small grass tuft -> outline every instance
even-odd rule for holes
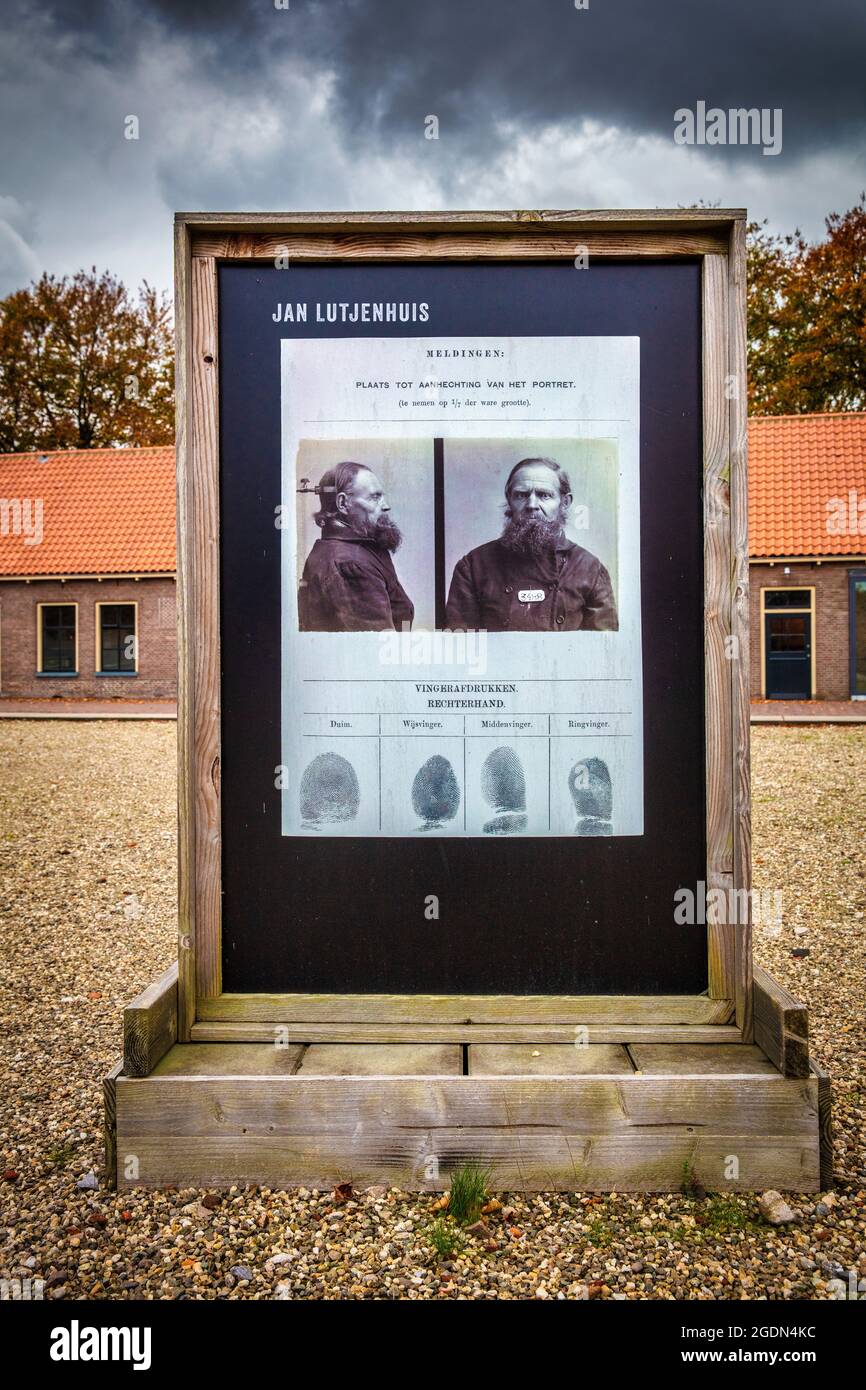
[[[78,1145],[75,1143],[66,1143],[64,1144],[50,1148],[47,1152],[45,1158],[46,1163],[52,1167],[61,1167],[65,1166],[76,1156]]]
[[[428,1230],[428,1239],[436,1254],[440,1260],[448,1260],[462,1248],[463,1240],[461,1233],[448,1218],[439,1217],[431,1225]]]
[[[703,1219],[700,1227],[706,1234],[717,1235],[738,1231],[745,1231],[757,1228],[759,1225],[745,1208],[732,1197],[724,1194],[716,1194],[709,1198],[701,1212]]]
[[[696,1177],[690,1162],[687,1158],[683,1163],[681,1184],[680,1191],[685,1197],[692,1200],[701,1200],[707,1195],[704,1187]]]
[[[487,1197],[490,1178],[490,1171],[474,1163],[468,1163],[457,1169],[452,1175],[450,1189],[449,1214],[458,1225],[471,1225],[480,1219],[481,1209]]]
[[[587,1243],[597,1248],[603,1248],[613,1243],[615,1232],[612,1223],[603,1217],[594,1218],[589,1224],[587,1234]]]

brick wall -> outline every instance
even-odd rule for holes
[[[753,698],[761,698],[761,588],[780,588],[815,587],[815,610],[813,622],[816,680],[815,698],[829,700],[848,700],[850,693],[849,655],[849,614],[848,577],[850,569],[863,567],[837,562],[818,564],[805,562],[790,565],[790,575],[783,574],[784,565],[750,564],[750,603],[751,637],[750,644],[751,690]]]
[[[0,583],[0,696],[23,696],[113,699],[177,698],[177,660],[175,602],[175,583],[173,577],[136,580],[122,580],[14,581]],[[96,674],[96,603],[138,603],[138,674],[124,677]],[[37,676],[37,604],[53,602],[78,603],[78,676]]]

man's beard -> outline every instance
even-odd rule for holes
[[[512,553],[536,556],[554,548],[562,535],[564,516],[561,507],[555,519],[531,516],[525,513],[507,514],[500,540],[503,546]]]
[[[402,533],[396,524],[388,516],[382,516],[373,524],[365,523],[363,534],[379,547],[390,552],[395,552],[399,547],[402,541]]]

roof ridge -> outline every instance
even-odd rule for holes
[[[757,415],[748,415],[748,422],[763,420],[769,421],[786,420],[803,420],[831,418],[835,419],[846,418],[858,418],[866,421],[866,411],[825,411],[821,412],[802,412],[771,414]]]
[[[101,446],[85,449],[32,450],[9,452],[0,452],[0,459],[36,460],[60,457],[78,456],[93,457],[99,455],[106,455],[116,458],[122,458],[145,453],[176,453],[176,444],[121,447]]]

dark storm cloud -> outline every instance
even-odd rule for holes
[[[382,0],[291,0],[290,11],[275,11],[273,0],[139,0],[131,14],[147,15],[196,48],[203,67],[220,72],[228,85],[257,73],[266,84],[273,59],[288,52],[334,69],[336,107],[347,136],[363,142],[415,138],[426,114],[439,116],[442,136],[455,135],[469,150],[497,147],[497,123],[506,122],[528,135],[539,125],[590,118],[643,133],[671,134],[675,109],[703,100],[710,106],[783,108],[785,154],[796,157],[827,143],[847,145],[863,136],[866,120],[863,56],[866,51],[866,4],[861,0],[733,0],[711,5],[700,0],[592,0],[587,10],[576,10],[572,0]],[[110,45],[112,32],[130,42],[129,9],[122,0],[65,1],[55,9],[56,21],[77,32],[87,44]]]
[[[62,274],[98,262],[135,284],[145,277],[162,286],[171,278],[171,219],[174,209],[574,207],[674,206],[703,200],[748,208],[777,230],[821,236],[826,212],[852,206],[863,184],[866,102],[860,69],[866,45],[866,0],[715,0],[589,0],[589,10],[576,10],[571,0],[291,0],[287,11],[268,0],[4,0],[0,74],[0,295],[25,284],[43,268]],[[784,108],[782,157],[765,158],[757,147],[684,149],[673,142],[674,112],[702,100],[709,105]],[[440,140],[424,139],[424,118],[432,113],[440,119]],[[125,138],[128,113],[140,120],[140,139]]]

